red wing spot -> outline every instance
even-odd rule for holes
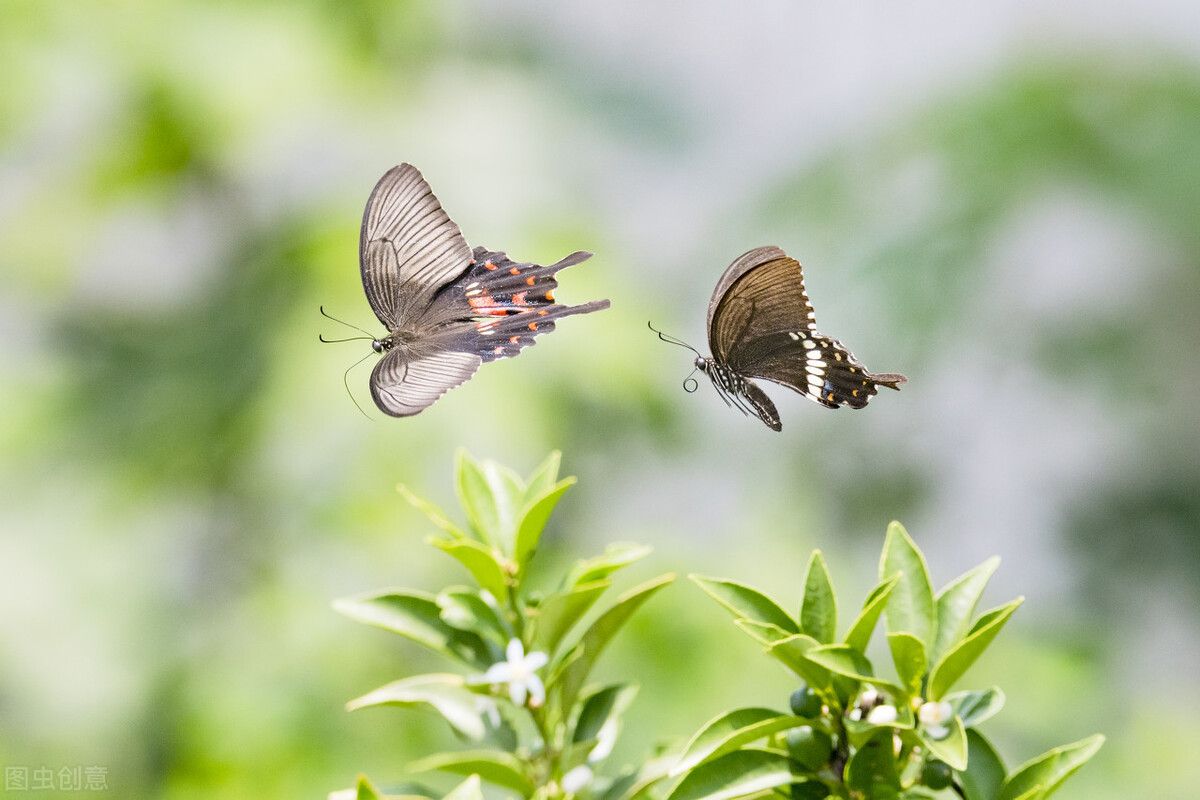
[[[534,322],[529,322],[528,326],[531,331],[536,331],[538,328],[538,323]]]
[[[520,270],[518,268],[514,267],[510,269],[510,274],[515,276],[520,274]]]
[[[497,266],[490,260],[485,262],[484,266],[487,270],[492,271],[496,270]]]
[[[519,292],[512,296],[511,300],[514,304],[522,306],[527,305],[526,298],[526,292]]]
[[[525,278],[525,283],[530,286],[533,286],[535,283],[535,278],[532,276]]]

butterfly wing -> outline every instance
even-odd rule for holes
[[[459,276],[471,262],[471,249],[457,226],[445,212],[418,170],[410,164],[402,164],[389,170],[375,186],[365,207],[360,236],[360,269],[367,299],[376,315],[389,331],[397,330],[401,322],[419,314],[443,285]]]
[[[478,355],[450,350],[419,356],[404,348],[394,348],[384,355],[373,370],[370,380],[370,389],[376,405],[386,414],[398,417],[414,415],[428,407],[450,389],[461,384],[470,378],[482,362]]]
[[[718,361],[736,369],[739,352],[746,344],[764,335],[777,332],[812,331],[815,325],[815,315],[805,290],[801,265],[778,248],[769,246],[750,250],[734,261],[721,277],[710,301],[708,315],[708,332],[711,351]]]
[[[828,408],[835,409],[845,405],[855,409],[865,407],[881,385],[897,390],[906,380],[904,375],[892,373],[871,373],[841,342],[814,332],[793,331],[769,334],[746,343],[739,353],[739,372],[744,375],[763,378],[795,390]]]
[[[453,347],[476,354],[486,362],[500,358],[516,356],[522,349],[535,343],[535,337],[554,330],[555,321],[564,317],[606,309],[610,305],[607,299],[571,306],[555,302],[554,291],[558,285],[555,275],[561,270],[584,261],[592,255],[581,250],[549,266],[513,261],[504,253],[476,247],[472,265],[459,279],[444,288],[435,298],[423,321],[440,330],[447,323],[456,326],[458,333]]]

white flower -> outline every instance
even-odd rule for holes
[[[602,760],[610,755],[615,745],[618,736],[619,728],[616,717],[609,717],[597,733],[597,743],[588,756],[588,762],[595,763]]]
[[[561,785],[564,791],[569,794],[574,794],[585,788],[591,781],[593,777],[593,773],[591,769],[585,765],[580,765],[569,771],[561,778]]]
[[[514,637],[508,644],[506,650],[506,660],[492,665],[485,673],[483,677],[484,682],[494,684],[507,684],[512,702],[519,706],[524,706],[528,697],[531,707],[539,707],[545,701],[545,690],[543,682],[536,674],[536,670],[544,666],[549,661],[546,653],[536,651],[525,655],[523,643]]]
[[[867,714],[866,721],[871,724],[878,725],[888,725],[895,722],[898,716],[897,709],[891,705],[884,704],[875,707]]]
[[[949,734],[949,727],[945,724],[953,718],[953,707],[945,701],[939,702],[930,701],[922,704],[918,711],[918,718],[928,735],[935,739],[941,739]]]

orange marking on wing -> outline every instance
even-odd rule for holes
[[[544,309],[538,311],[538,315],[541,316],[546,316],[548,313],[548,311]]]
[[[501,345],[494,347],[494,354],[499,355],[503,353],[505,348]]]
[[[529,322],[528,326],[530,330],[535,331],[538,329],[538,323],[534,322]]]
[[[528,276],[525,281],[527,285],[532,286],[535,284],[535,277],[531,276]]]
[[[490,271],[493,271],[497,269],[497,265],[496,265],[491,261],[489,260],[485,262],[484,267]]]
[[[508,341],[512,344],[518,344],[519,340],[519,336],[511,336]]]
[[[527,305],[526,300],[526,292],[520,292],[512,295],[512,302],[517,305]]]
[[[553,290],[547,291],[544,295],[544,297],[547,301],[552,302],[554,301]]]
[[[515,276],[520,274],[520,270],[518,268],[514,267],[510,269],[510,274]]]

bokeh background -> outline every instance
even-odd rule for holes
[[[462,578],[454,563],[421,544],[429,526],[394,493],[400,481],[449,506],[455,447],[527,470],[555,447],[579,479],[548,532],[549,563],[589,554],[613,539],[650,542],[656,554],[624,578],[631,583],[666,569],[728,575],[765,587],[793,607],[807,551],[824,548],[840,591],[855,604],[871,583],[886,522],[901,518],[927,553],[938,584],[993,553],[1003,557],[988,604],[1023,593],[1029,600],[969,681],[1008,689],[1007,711],[987,725],[1012,766],[1050,746],[1102,731],[1110,742],[1063,794],[1074,798],[1191,798],[1200,779],[1200,582],[1200,18],[1190,0],[894,5],[690,2],[40,2],[0,3],[0,637],[0,765],[106,767],[111,796],[138,798],[320,797],[364,770],[384,784],[403,778],[405,762],[450,739],[432,719],[404,711],[343,712],[344,700],[438,662],[404,642],[336,616],[332,598],[394,584],[433,589]],[[566,301],[611,297],[612,311],[570,320],[518,359],[489,366],[417,419],[364,421],[342,389],[342,374],[367,344],[318,345],[316,333],[341,334],[316,306],[375,329],[359,283],[355,252],[362,204],[378,175],[402,159],[418,164],[471,241],[546,263],[580,247],[598,255],[562,277]],[[737,253],[771,242],[804,261],[821,330],[844,339],[871,369],[905,371],[911,383],[860,412],[831,413],[778,389],[782,435],[727,410],[710,390],[683,394],[690,354],[654,340],[647,319],[698,344],[714,280]],[[605,675],[634,674],[644,685],[616,759],[636,762],[660,737],[683,736],[732,703],[782,706],[791,682],[686,581],[653,601],[602,664]],[[369,408],[364,365],[349,384]]]

